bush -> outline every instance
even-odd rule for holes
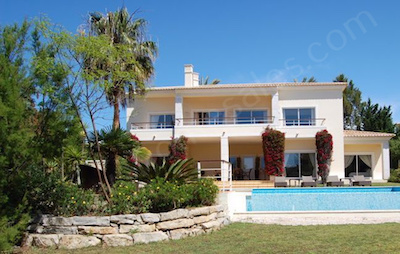
[[[67,216],[81,215],[85,215],[99,212],[99,208],[94,206],[96,193],[92,190],[86,190],[81,188],[74,183],[61,181],[61,176],[56,173],[47,173],[42,170],[36,170],[31,172],[31,176],[28,184],[27,193],[27,198],[33,212]]]
[[[400,168],[398,169],[392,170],[390,176],[388,180],[390,182],[400,182]]]
[[[112,197],[112,204],[109,213],[118,214],[152,212],[166,212],[178,208],[193,207],[207,205],[211,205],[215,202],[218,192],[218,188],[211,179],[201,179],[188,183],[181,183],[174,181],[167,181],[162,178],[155,178],[143,188],[138,191],[134,183],[120,181],[115,184]]]

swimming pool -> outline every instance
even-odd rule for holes
[[[263,189],[253,189],[251,195],[246,197],[246,203],[247,211],[318,211],[373,210],[400,210],[400,187],[344,187],[334,188],[331,187],[327,188],[305,188]]]

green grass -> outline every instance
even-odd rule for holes
[[[74,251],[69,250],[50,250],[34,249],[28,253],[34,254],[39,253],[75,253],[79,254],[104,253],[111,254],[134,253],[172,253],[176,254],[197,253],[244,253],[248,254],[253,253],[399,253],[400,247],[400,224],[356,225],[334,225],[312,226],[291,226],[265,225],[238,223],[235,223],[226,227],[221,230],[210,234],[173,241],[128,247],[103,248],[99,247],[87,248]]]

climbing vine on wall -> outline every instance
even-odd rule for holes
[[[267,127],[262,135],[263,153],[264,153],[265,169],[267,174],[272,175],[280,176],[284,174],[284,152],[285,134],[277,130]]]
[[[321,178],[323,183],[325,184],[326,182],[327,177],[329,174],[330,167],[332,154],[333,150],[333,145],[332,136],[327,130],[323,130],[321,131],[316,133],[316,144],[317,154],[318,170],[318,174]]]

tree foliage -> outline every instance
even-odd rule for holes
[[[348,78],[344,74],[340,74],[332,81],[337,82],[348,82],[348,85],[343,92],[343,119],[344,129],[351,129],[355,130],[356,129],[360,130],[362,121],[361,117],[361,113],[363,106],[362,98],[361,95],[361,91],[357,88],[352,80],[348,81]]]
[[[361,128],[365,131],[377,131],[382,132],[393,133],[395,127],[393,123],[392,118],[391,106],[386,107],[386,106],[381,107],[379,104],[375,104],[371,102],[371,99],[368,100],[364,105],[361,112],[362,118],[362,124]]]
[[[157,48],[154,42],[146,39],[145,32],[146,21],[143,19],[134,19],[134,14],[130,15],[126,7],[113,12],[109,12],[105,14],[97,12],[90,14],[89,26],[91,35],[100,36],[105,36],[108,40],[110,47],[116,50],[122,50],[124,54],[119,54],[114,56],[121,56],[113,59],[102,59],[88,62],[86,68],[105,71],[104,80],[109,81],[105,91],[107,96],[107,100],[114,109],[114,113],[113,128],[120,128],[119,115],[119,105],[125,106],[127,98],[134,98],[135,94],[142,94],[146,88],[146,83],[152,76],[154,72],[153,62],[157,53]]]

